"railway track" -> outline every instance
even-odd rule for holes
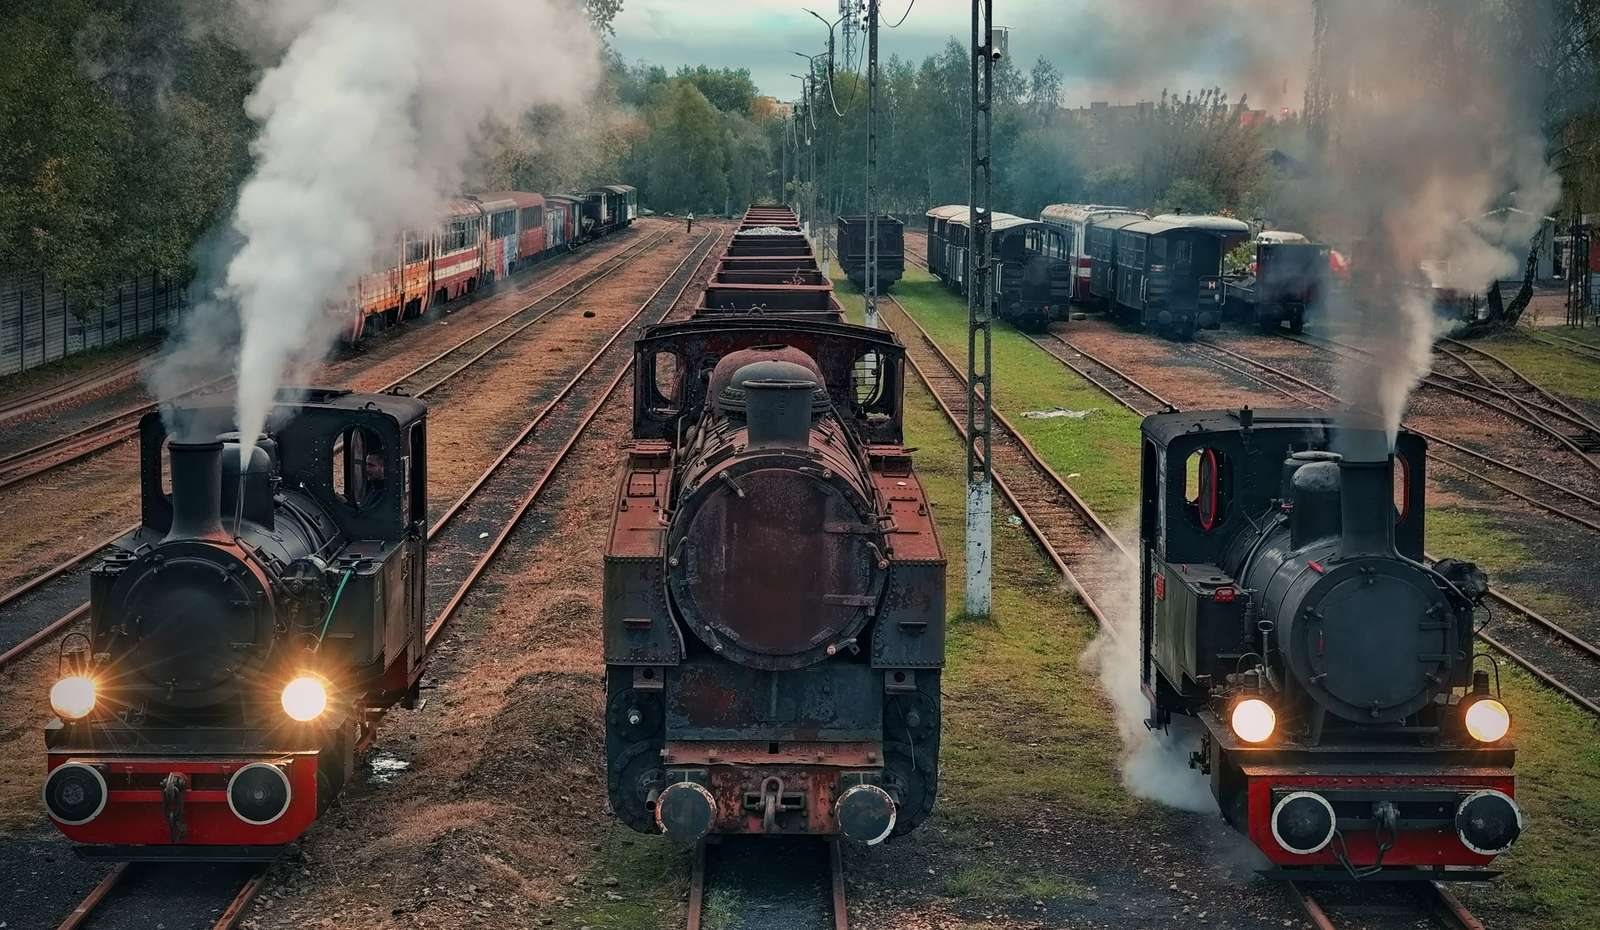
[[[159,406],[154,401],[130,406],[66,433],[0,457],[0,490],[55,470],[118,444],[134,435],[140,418]],[[574,288],[581,291],[639,256],[669,234],[664,231],[642,242],[628,246],[608,256],[594,267],[578,273],[560,285],[490,324],[475,335],[482,336],[499,327],[518,324],[513,322],[538,304],[553,298],[573,296],[568,291]],[[223,379],[216,379],[196,388],[191,393],[219,386]],[[442,355],[430,361],[442,361]]]
[[[1600,346],[1553,333],[1545,332],[1529,328],[1516,330],[1519,334],[1536,342],[1565,351],[1589,361],[1600,362]]]
[[[728,914],[736,926],[766,925],[776,930],[849,930],[849,920],[840,841],[803,837],[731,837],[717,843],[700,842],[693,851],[686,923],[687,930],[732,930],[714,923],[706,927],[706,911]]]
[[[116,364],[91,369],[63,381],[0,403],[0,424],[58,405],[79,395],[136,374],[159,350],[151,346]]]
[[[1436,346],[1436,351],[1468,371],[1482,385],[1500,395],[1525,413],[1546,423],[1552,432],[1561,436],[1564,443],[1591,461],[1595,452],[1600,451],[1600,426],[1589,415],[1541,386],[1503,358],[1479,346],[1449,338],[1442,338]]]
[[[1411,902],[1381,907],[1381,913],[1395,917],[1397,925],[1415,927],[1418,919],[1437,915],[1451,930],[1485,930],[1484,926],[1460,901],[1449,889],[1439,882],[1422,882]],[[1329,913],[1330,908],[1303,883],[1290,882],[1289,887],[1315,930],[1339,930],[1339,925]],[[1363,925],[1370,926],[1364,918]],[[1373,910],[1369,907],[1363,911]]]
[[[456,502],[429,527],[430,559],[427,599],[431,617],[425,640],[432,647],[517,527],[545,491],[555,473],[632,368],[632,335],[667,316],[681,301],[690,284],[697,278],[724,234],[721,230],[705,233],[673,271],[593,355],[564,383]],[[133,870],[156,866],[120,862],[83,900],[57,930],[84,930]],[[254,870],[223,910],[211,930],[233,930],[264,883],[265,868]],[[433,552],[448,553],[435,564]],[[458,570],[467,559],[472,559],[464,574]]]
[[[452,506],[431,525],[429,532],[430,553],[449,553],[450,564],[434,565],[430,556],[426,600],[432,616],[425,639],[432,645],[548,484],[554,473],[631,369],[633,338],[647,326],[663,319],[677,305],[714,251],[724,232],[706,233],[662,283],[550,399]],[[605,384],[594,385],[596,372]]]
[[[1600,473],[1600,460],[1587,449],[1600,450],[1600,428],[1583,417],[1531,401],[1541,390],[1517,373],[1512,380],[1521,379],[1521,395],[1513,394],[1469,363],[1461,351],[1445,350],[1442,356],[1451,363],[1460,365],[1467,375],[1432,371],[1421,380],[1423,385],[1472,402],[1522,425],[1566,450],[1587,470]],[[1346,357],[1372,354],[1363,348],[1333,338],[1278,333],[1280,338]],[[1559,487],[1559,483],[1546,481],[1550,485]]]
[[[991,436],[991,467],[995,486],[1008,501],[1054,565],[1100,625],[1115,634],[1118,627],[1101,604],[1116,603],[1117,582],[1125,580],[1136,563],[1130,551],[1034,449],[1005,416],[996,410],[993,421],[998,427]],[[888,295],[878,308],[888,327],[900,335],[907,348],[907,360],[954,429],[966,436],[966,381],[959,367],[894,297]]]
[[[588,270],[579,273],[508,314],[495,319],[459,341],[374,390],[381,393],[413,387],[412,396],[425,397],[449,383],[537,323],[566,306],[590,288],[651,249],[667,235],[663,233],[619,250]],[[132,523],[107,538],[0,595],[0,668],[6,667],[87,614],[89,606],[80,593],[87,586],[87,572],[99,554],[138,527]],[[40,624],[29,618],[53,615],[56,619]]]
[[[244,866],[121,862],[115,865],[58,926],[55,930],[142,930],[147,927],[161,926],[173,930],[189,925],[199,930],[236,930],[246,909],[263,887],[268,868],[262,865]],[[134,912],[141,913],[161,907],[161,922],[140,921]],[[182,893],[182,900],[175,900],[174,893]]]

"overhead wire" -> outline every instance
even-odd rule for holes
[[[887,27],[891,29],[897,28],[904,23],[906,19],[914,7],[916,0],[910,0],[907,8],[905,12],[897,22]]]

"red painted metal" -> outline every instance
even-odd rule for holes
[[[184,845],[281,845],[295,840],[315,819],[318,804],[316,775],[319,754],[315,751],[230,757],[223,759],[193,759],[50,753],[47,771],[69,761],[99,767],[110,788],[104,811],[88,823],[75,826],[57,823],[59,830],[75,843],[157,846],[175,845],[163,807],[162,780],[170,773],[180,773],[193,788],[183,793]],[[226,790],[228,778],[241,767],[258,762],[286,764],[291,790],[290,809],[269,825],[253,825],[240,820],[229,807]]]
[[[1296,855],[1281,848],[1273,838],[1271,828],[1272,796],[1275,789],[1309,790],[1449,788],[1459,790],[1463,797],[1473,791],[1492,788],[1514,797],[1515,779],[1510,768],[1440,770],[1427,774],[1399,774],[1372,772],[1341,774],[1302,772],[1287,774],[1271,767],[1243,766],[1243,772],[1247,782],[1247,835],[1272,863],[1282,866],[1326,866],[1339,864],[1332,845],[1312,855]],[[1450,829],[1401,831],[1383,859],[1384,866],[1486,866],[1495,858],[1470,851]],[[1349,864],[1358,867],[1375,864],[1377,854],[1376,836],[1371,830],[1345,836]]]

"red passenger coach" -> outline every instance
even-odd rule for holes
[[[578,242],[580,217],[582,202],[577,198],[567,195],[547,195],[545,199],[547,208],[546,221],[547,246],[552,249],[559,248],[571,249]]]
[[[486,269],[490,267],[486,257],[485,214],[479,204],[471,200],[461,199],[452,202],[449,215],[436,234],[433,268],[434,301],[440,303],[475,292]]]

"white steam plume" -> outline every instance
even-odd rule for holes
[[[286,374],[305,371],[322,359],[349,318],[339,312],[355,279],[379,256],[392,256],[397,235],[407,227],[432,229],[448,197],[457,193],[486,119],[513,123],[533,105],[577,106],[599,76],[598,44],[586,20],[572,0],[332,0],[279,3],[240,0],[241,16],[265,48],[284,48],[281,61],[266,71],[245,107],[261,125],[254,171],[242,187],[231,225],[239,243],[215,300],[235,308],[241,329],[236,356],[219,358],[218,309],[200,308],[154,381],[159,396],[168,400],[184,374],[236,360],[238,418],[243,434],[258,432]]]
[[[1352,287],[1332,313],[1342,331],[1374,354],[1347,365],[1340,378],[1351,407],[1378,415],[1393,441],[1411,391],[1431,367],[1433,342],[1450,324],[1435,311],[1428,284],[1481,296],[1494,281],[1519,276],[1533,235],[1560,197],[1560,180],[1547,162],[1541,125],[1545,90],[1532,55],[1549,36],[1537,4],[1517,5],[1515,12],[1498,0],[1327,0],[1320,5],[1324,35],[1315,90],[1326,99],[1326,142],[1309,211],[1316,230],[1353,252]],[[1487,216],[1502,205],[1518,209]]]
[[[1082,665],[1096,674],[1102,689],[1113,704],[1115,720],[1123,747],[1119,768],[1123,784],[1133,795],[1180,809],[1212,813],[1218,809],[1206,778],[1188,764],[1189,752],[1197,746],[1197,740],[1185,739],[1180,720],[1169,732],[1152,731],[1145,726],[1150,706],[1141,688],[1140,671],[1139,570],[1120,564],[1104,575],[1122,579],[1108,598],[1096,601],[1110,622],[1111,631],[1102,630],[1081,657]]]

